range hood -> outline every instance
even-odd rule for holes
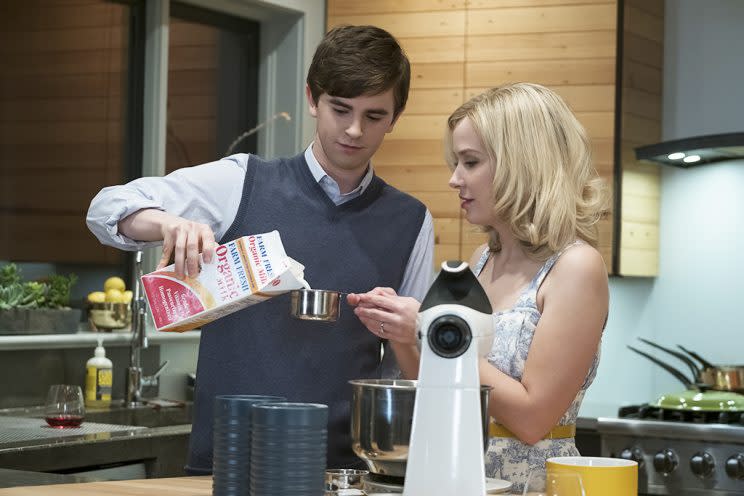
[[[718,162],[727,160],[744,159],[744,132],[699,136],[647,145],[635,148],[636,159],[685,168]]]

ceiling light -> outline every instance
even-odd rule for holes
[[[685,157],[685,153],[681,152],[676,152],[668,155],[667,158],[671,160],[677,160],[681,159]]]
[[[701,160],[701,157],[698,155],[691,155],[686,157],[682,160],[686,163],[693,163],[697,162]]]

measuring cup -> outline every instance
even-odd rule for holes
[[[326,290],[312,289],[307,288],[305,289],[290,290],[291,316],[298,319],[327,322],[334,322],[338,319],[340,312],[340,303],[341,297],[348,294],[343,292]]]

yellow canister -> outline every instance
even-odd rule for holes
[[[634,461],[622,459],[598,457],[556,457],[546,460],[547,483],[550,494],[555,494],[572,496],[572,489],[559,487],[565,482],[559,475],[565,473],[577,474],[581,479],[585,496],[636,496],[638,484],[638,464]],[[550,474],[558,474],[551,482]]]

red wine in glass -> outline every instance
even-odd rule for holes
[[[48,425],[54,428],[73,428],[80,427],[83,421],[84,417],[79,415],[70,415],[60,414],[62,415],[46,416],[45,419]]]
[[[45,413],[44,418],[49,425],[54,428],[66,428],[79,427],[83,421],[85,411],[82,391],[80,387],[76,385],[52,385],[49,389],[45,406]]]

